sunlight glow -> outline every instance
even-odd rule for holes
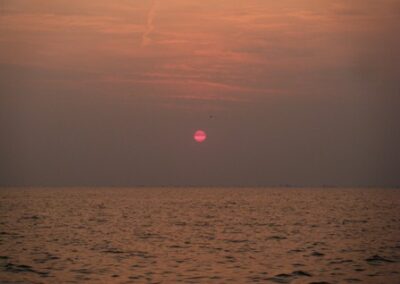
[[[195,141],[199,143],[201,143],[205,141],[207,137],[206,133],[202,130],[197,130],[194,135],[194,137],[193,135]]]

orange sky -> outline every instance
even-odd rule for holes
[[[398,0],[284,0],[280,1],[258,0],[118,0],[114,1],[96,0],[2,0],[0,4],[0,88],[2,95],[2,116],[10,119],[10,123],[3,123],[2,127],[14,133],[5,143],[4,149],[29,136],[30,132],[53,138],[55,130],[62,138],[74,131],[85,133],[84,129],[97,129],[96,139],[106,130],[93,125],[102,123],[122,133],[130,127],[136,131],[144,131],[145,126],[139,123],[140,119],[154,126],[159,137],[179,136],[181,131],[191,133],[184,136],[192,137],[192,129],[210,127],[210,142],[214,134],[220,137],[222,143],[232,143],[232,151],[244,143],[241,139],[234,143],[230,132],[233,128],[237,135],[250,135],[258,143],[271,141],[271,135],[283,135],[280,139],[295,141],[307,137],[302,143],[321,148],[327,142],[328,156],[318,158],[314,167],[324,163],[328,172],[338,153],[357,169],[365,162],[366,153],[377,153],[371,164],[383,159],[381,151],[386,135],[390,136],[388,149],[384,154],[390,156],[396,140],[387,133],[396,133],[394,104],[398,102],[398,76],[400,69],[398,28],[400,24],[400,5]],[[34,152],[45,151],[43,141],[38,141],[30,151],[25,145],[19,145],[26,153],[5,151],[14,167],[25,163],[25,157],[35,160]],[[276,138],[275,144],[264,147],[260,144],[253,156],[289,150],[291,156],[302,156],[305,152],[291,152],[297,146],[289,144],[280,148],[281,140]],[[226,115],[231,120],[212,125],[205,119],[210,115]],[[52,140],[49,148],[75,150]],[[71,142],[81,151],[84,144],[94,137]],[[358,141],[364,141],[358,153],[350,154]],[[135,113],[136,117],[132,125],[125,124],[125,120],[132,119],[129,113]],[[139,149],[147,149],[142,142],[131,142]],[[330,177],[333,182],[340,177],[323,173],[320,177]],[[85,115],[97,117],[99,121],[85,121]],[[254,169],[267,166],[260,160]],[[112,149],[120,147],[114,141],[109,144]],[[12,157],[21,154],[20,162],[15,162]],[[370,171],[359,168],[358,176]],[[171,130],[171,126],[177,123],[181,129]],[[33,161],[26,171],[36,167]],[[343,173],[341,178],[347,181],[347,174]],[[336,149],[332,140],[338,138]],[[275,156],[272,161],[279,161],[281,157]],[[308,180],[300,175],[299,181]],[[243,160],[248,160],[243,152]]]
[[[1,43],[0,62],[7,64],[15,64],[65,72],[82,72],[88,75],[80,78],[87,83],[122,85],[136,95],[141,92],[152,95],[195,100],[209,100],[256,101],[263,96],[313,92],[313,87],[303,79],[304,73],[328,72],[340,69],[344,72],[352,71],[359,55],[368,52],[365,46],[374,35],[381,32],[382,25],[393,23],[399,15],[398,1],[329,1],[325,0],[311,1],[298,0],[274,1],[214,1],[168,0],[146,1],[37,1],[20,1],[2,1],[0,36]],[[65,77],[66,84],[77,84],[76,80]]]

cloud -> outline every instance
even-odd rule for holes
[[[151,41],[150,36],[151,34],[154,30],[155,29],[154,24],[154,20],[156,15],[156,11],[159,3],[157,0],[153,0],[147,18],[147,26],[145,32],[143,33],[141,46],[143,47],[149,45]]]

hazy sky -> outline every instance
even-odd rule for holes
[[[0,0],[0,185],[270,185],[293,184],[299,185],[384,186],[400,185],[400,0],[394,0],[146,0]],[[193,133],[199,129],[205,130],[209,138],[201,144],[193,141]]]

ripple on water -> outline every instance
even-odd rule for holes
[[[372,265],[380,265],[386,263],[395,263],[396,261],[383,257],[382,257],[378,255],[373,255],[375,256],[370,257],[364,260],[368,263]]]
[[[399,228],[400,191],[321,189],[220,189],[216,188],[192,189],[187,188],[125,189],[105,189],[35,189],[21,193],[13,189],[5,190],[0,189],[0,282],[40,283],[45,282],[43,277],[51,277],[52,283],[82,283],[85,279],[93,282],[146,283],[297,283],[327,284],[332,283],[400,283]]]
[[[311,277],[312,275],[313,274],[300,270],[296,270],[298,271],[293,271],[293,272],[289,274],[285,273],[278,274],[272,277],[268,278],[266,278],[270,281],[277,283],[289,283],[292,281],[301,277]]]
[[[38,275],[42,277],[48,277],[50,273],[46,271],[47,272],[35,270],[32,266],[26,265],[21,264],[21,265],[14,264],[10,262],[9,262],[4,265],[4,270],[8,272],[17,273],[33,273]]]

